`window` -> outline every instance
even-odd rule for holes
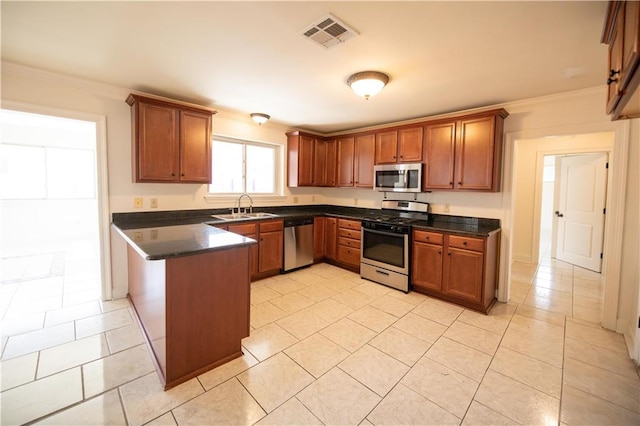
[[[234,194],[245,193],[263,195],[277,195],[276,171],[278,147],[274,145],[262,144],[244,141],[225,140],[217,138],[212,141],[212,182],[209,187],[209,193]]]

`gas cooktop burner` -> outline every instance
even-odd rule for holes
[[[377,216],[370,218],[366,219],[366,220],[378,222],[383,223],[396,224],[405,225],[403,224],[408,224],[415,220],[414,218],[410,218],[393,216]]]

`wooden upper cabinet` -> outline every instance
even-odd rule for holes
[[[491,116],[473,119],[461,120],[458,127],[459,131],[456,147],[456,162],[454,188],[466,190],[484,190],[491,191],[498,182],[494,182],[494,170],[499,169],[500,162],[494,167],[496,156],[496,144],[498,143],[495,132],[496,116]],[[500,140],[502,135],[500,131]]]
[[[421,162],[423,155],[423,126],[418,127],[402,129],[398,130],[399,140],[398,152],[399,156],[399,162]]]
[[[441,189],[468,190],[494,192],[500,189],[503,120],[508,115],[505,110],[501,109],[472,116],[462,117],[455,121],[435,123],[425,126],[425,168],[423,176],[423,189],[428,190]]]
[[[193,183],[211,183],[211,151],[212,115],[216,112],[204,108],[200,109],[187,105],[131,94],[126,101],[131,107],[133,151],[133,173],[135,182],[170,182]]]
[[[354,175],[354,187],[362,187],[373,188],[373,170],[375,155],[375,134],[368,134],[355,137]]]
[[[456,124],[457,123],[453,122],[425,126],[425,142],[424,146],[425,156],[425,166],[423,172],[423,187],[426,189],[453,189],[455,150]]]
[[[613,120],[625,118],[640,118],[640,3],[636,1],[610,1],[605,19],[601,42],[609,45],[608,52],[608,65],[606,79],[608,86],[606,109],[607,113],[612,115]]]
[[[211,163],[201,159],[211,159],[211,115],[184,110],[180,112],[180,181],[187,182],[211,182]]]
[[[314,186],[314,163],[315,137],[296,131],[287,133],[288,182],[287,183],[289,187],[310,186]]]
[[[336,142],[337,148],[337,173],[336,186],[341,187],[354,187],[354,151],[355,139],[351,137],[338,138]]]
[[[422,160],[423,143],[423,129],[421,125],[420,127],[405,128],[397,130],[381,132],[376,134],[375,159],[375,164],[391,164],[396,163],[419,162]]]
[[[395,163],[397,162],[398,142],[398,135],[396,130],[391,131],[376,133],[375,156],[375,164],[384,164]]]
[[[328,140],[316,139],[314,149],[314,186],[336,186],[336,140]]]

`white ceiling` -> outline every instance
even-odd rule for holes
[[[263,112],[271,115],[273,120],[293,127],[321,132],[332,132],[502,103],[604,85],[607,48],[599,42],[607,2],[362,2],[42,2],[1,2],[2,60],[240,113]],[[300,31],[329,12],[360,34],[350,41],[327,50],[304,38]],[[367,101],[355,95],[345,83],[350,73],[373,69],[390,74],[391,80],[383,92]]]

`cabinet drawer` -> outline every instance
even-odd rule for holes
[[[228,227],[228,231],[245,236],[247,236],[250,234],[255,234],[257,231],[257,224],[253,223],[251,224],[245,224],[229,225]]]
[[[360,265],[360,250],[356,248],[352,248],[340,245],[338,245],[337,260],[342,262],[356,266]]]
[[[450,235],[449,238],[449,247],[452,247],[477,251],[484,252],[484,240],[479,238],[467,237],[458,236]]]
[[[344,246],[353,248],[360,249],[360,242],[359,240],[351,239],[352,238],[339,237],[338,244]]]
[[[361,231],[359,230],[357,231],[348,229],[340,228],[338,233],[339,237],[343,237],[348,238],[355,239],[359,241],[361,238]]]
[[[443,234],[432,232],[415,230],[414,232],[413,239],[415,242],[419,242],[432,244],[443,245]]]
[[[344,219],[339,219],[338,222],[338,227],[341,228],[349,229],[354,230],[358,230],[358,232],[361,228],[361,223],[360,221],[356,221]]]
[[[283,221],[270,221],[268,222],[262,222],[259,224],[260,232],[269,232],[283,230]]]

